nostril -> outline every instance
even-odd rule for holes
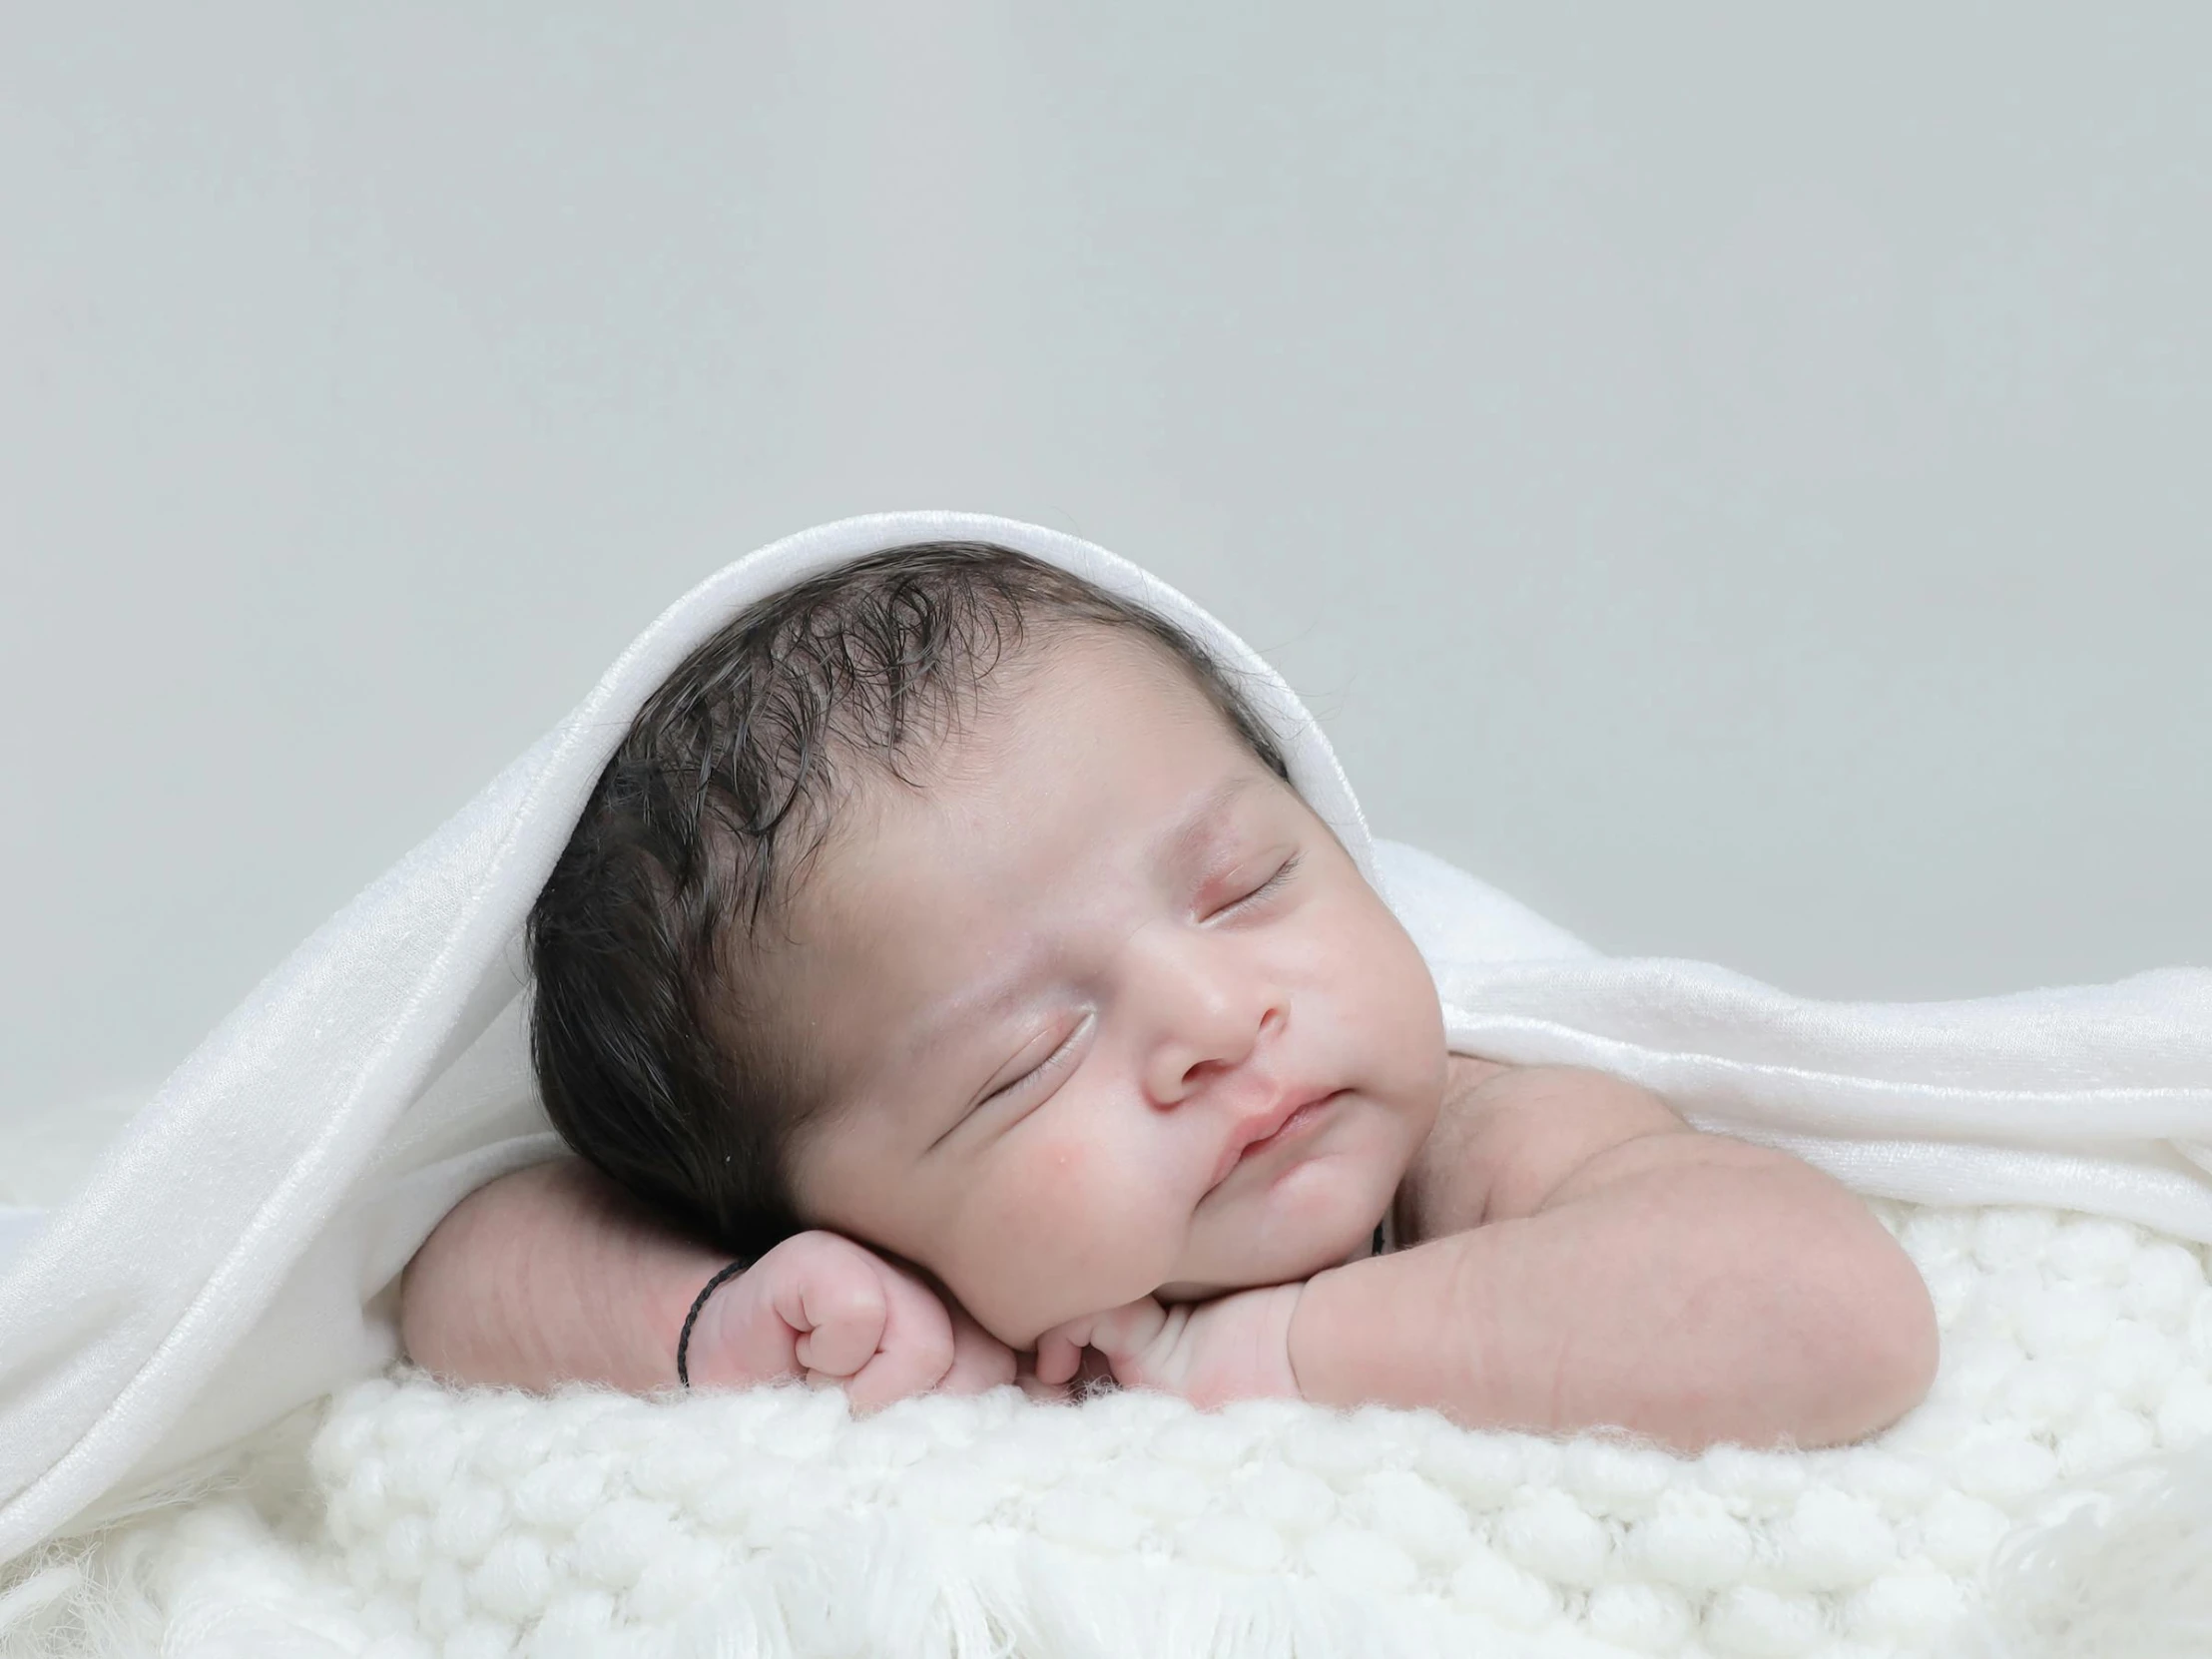
[[[1215,1075],[1228,1069],[1227,1062],[1216,1059],[1197,1061],[1185,1069],[1181,1079],[1186,1093],[1209,1080]]]

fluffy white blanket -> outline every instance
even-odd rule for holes
[[[1072,1410],[1034,1404],[1010,1389],[983,1401],[924,1400],[854,1423],[838,1396],[791,1388],[661,1406],[595,1393],[547,1404],[507,1394],[456,1395],[419,1380],[363,1384],[343,1397],[314,1444],[313,1468],[330,1501],[322,1537],[371,1623],[441,1638],[448,1653],[559,1647],[631,1625],[742,1632],[764,1652],[983,1653],[1009,1637],[1037,1659],[1318,1652],[1792,1655],[1955,1651],[1974,1635],[1994,1550],[2014,1524],[2072,1508],[2068,1493],[2157,1448],[2184,1448],[2212,1436],[2212,1306],[2202,1253],[2123,1224],[2029,1209],[1937,1210],[1881,1205],[1935,1290],[1947,1361],[1931,1400],[1874,1444],[1799,1454],[1722,1448],[1692,1460],[1616,1441],[1464,1432],[1425,1412],[1333,1413],[1270,1401],[1205,1415],[1166,1395],[1113,1394]],[[2047,1547],[2037,1577],[2012,1576],[2005,1619],[1980,1631],[2144,1655],[2162,1634],[2131,1609],[2092,1633],[2083,1614],[2118,1588],[2052,1580]]]
[[[228,1491],[120,1531],[93,1555],[63,1555],[23,1585],[7,1654],[102,1647],[179,1658],[266,1652],[490,1659],[610,1654],[912,1655],[919,1659],[1269,1659],[1286,1654],[1647,1656],[2153,1655],[2205,1652],[2212,1563],[2181,1528],[2204,1521],[2203,1490],[2173,1489],[2122,1538],[2083,1517],[2075,1533],[2039,1531],[2144,1453],[2200,1446],[2190,1478],[2212,1473],[2212,1303],[2202,1251],[2125,1224],[2031,1209],[1951,1210],[1877,1203],[1931,1283],[1945,1337],[1942,1373],[1929,1401],[1872,1444],[1804,1453],[1719,1448],[1693,1460],[1617,1440],[1460,1431],[1431,1414],[1253,1402],[1208,1415],[1163,1394],[1107,1394],[1071,1408],[1038,1404],[1009,1389],[981,1399],[918,1399],[855,1421],[838,1393],[792,1387],[653,1401],[583,1390],[558,1399],[450,1391],[408,1372],[354,1385],[327,1410],[265,1434]]]
[[[617,661],[572,716],[294,953],[182,1066],[0,1279],[0,1623],[37,1618],[79,1580],[40,1553],[395,1359],[395,1276],[438,1217],[471,1186],[553,1150],[527,1074],[519,926],[605,760],[640,703],[690,649],[743,605],[801,577],[886,547],[930,539],[990,539],[1062,564],[1186,625],[1241,670],[1304,795],[1390,898],[1430,960],[1455,1047],[1509,1061],[1571,1060],[1653,1085],[1701,1124],[1791,1148],[1871,1196],[1934,1204],[2060,1207],[2201,1244],[2212,1233],[2212,971],[2173,969],[2111,985],[1924,1007],[1816,1004],[1699,963],[1607,960],[1464,873],[1408,849],[1378,849],[1322,734],[1280,678],[1216,621],[1131,565],[1054,532],[973,515],[920,513],[851,520],[793,537],[723,571],[677,603]],[[2194,1558],[2136,1548],[2181,1511],[2158,1508],[2179,1467],[2169,1464],[2094,1534],[2076,1529],[2072,1563],[2123,1540],[2083,1582],[2136,1618],[2192,1606],[2184,1586],[2144,1582],[2137,1569]],[[1323,1605],[1256,1577],[1210,1630],[1285,1630]],[[1364,1612],[1346,1631],[1395,1641]],[[1343,1561],[1387,1559],[1369,1544],[1345,1544]],[[1755,1581],[1746,1568],[1744,1596],[1794,1594]],[[861,1604],[849,1584],[827,1602]]]

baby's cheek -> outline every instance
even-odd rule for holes
[[[998,1197],[1007,1210],[1007,1238],[1046,1257],[1061,1257],[1093,1230],[1102,1203],[1099,1191],[1100,1161],[1090,1143],[1069,1135],[1042,1140],[1005,1170]]]
[[[1062,1254],[1070,1232],[1068,1213],[1082,1163],[1081,1149],[1065,1148],[1042,1157],[994,1160],[959,1202],[955,1235],[957,1260],[941,1270],[962,1302],[994,1334],[1007,1341],[1007,1327],[1021,1323],[1063,1272]]]
[[[1071,1138],[1040,1139],[995,1171],[970,1214],[970,1286],[962,1299],[993,1334],[1018,1344],[1049,1326],[1137,1299],[1161,1282],[1147,1256],[1146,1243],[1162,1231],[1143,1205],[1143,1194],[1113,1159],[1088,1141]]]
[[[1072,1133],[1061,1131],[1035,1137],[1023,1156],[1015,1161],[1033,1181],[1050,1181],[1064,1192],[1080,1182],[1091,1167],[1092,1148],[1087,1140]]]

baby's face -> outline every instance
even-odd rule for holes
[[[1174,1300],[1305,1277],[1362,1251],[1436,1116],[1446,1059],[1433,983],[1410,940],[1322,822],[1247,749],[1182,670],[1143,642],[1100,631],[1059,635],[997,671],[986,708],[926,762],[919,789],[873,778],[857,784],[795,901],[791,946],[772,968],[829,1069],[831,1104],[796,1151],[796,1184],[802,1215],[924,1267],[997,1338],[1021,1349],[1054,1325],[1159,1292]]]

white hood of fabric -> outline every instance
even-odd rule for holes
[[[645,698],[694,647],[749,603],[818,571],[898,545],[937,540],[993,541],[1053,562],[1174,619],[1243,671],[1254,706],[1282,742],[1296,785],[1404,918],[1435,973],[1454,1047],[1508,1061],[1588,1063],[1648,1083],[1698,1122],[1794,1149],[1867,1193],[1943,1203],[2018,1202],[2077,1207],[2212,1241],[2212,971],[2176,968],[2104,986],[1946,1004],[1873,1005],[1809,1002],[1702,963],[1606,959],[1469,875],[1414,850],[1375,843],[1325,736],[1281,678],[1221,624],[1135,566],[1065,534],[982,515],[922,511],[848,519],[789,537],[724,569],[676,602],[624,652],[573,714],[490,783],[477,798],[300,945],[179,1068],[0,1280],[0,1562],[396,1356],[396,1277],[440,1217],[469,1189],[556,1150],[528,1073],[521,925],[602,769]]]

